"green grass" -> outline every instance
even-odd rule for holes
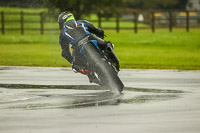
[[[166,29],[158,29],[155,33],[151,33],[151,29],[145,30],[139,30],[139,34],[134,34],[133,31],[120,30],[120,33],[116,33],[116,31],[112,30],[105,31],[105,34],[109,37],[105,38],[115,44],[115,51],[120,60],[120,64],[122,68],[130,68],[165,69],[172,69],[195,70],[200,70],[200,29],[191,29],[189,33],[186,32],[185,29],[174,29],[172,34],[168,32],[170,31]],[[0,35],[0,65],[23,66],[48,66],[69,67],[71,66],[65,59],[61,57],[61,49],[58,41],[59,31],[55,32],[53,31],[49,32],[45,31],[44,35],[40,35],[40,31],[25,31],[25,35],[20,35],[20,31],[6,31],[6,35]],[[6,8],[0,7],[0,11],[2,10],[10,12],[19,12],[22,10],[26,12],[37,12],[46,11],[46,9],[28,9],[10,8]],[[40,25],[36,23],[28,24],[25,23],[25,28],[40,28]],[[6,28],[19,28],[21,24],[17,23],[11,24],[6,24]],[[58,28],[58,24],[56,22],[43,25],[48,28]],[[102,27],[110,26],[114,27],[116,26],[114,22],[107,22],[102,24]],[[120,23],[120,26],[125,27],[133,26],[133,23],[129,22]],[[32,17],[25,16],[24,20],[25,19],[30,20],[39,20],[38,16]],[[5,19],[12,20],[19,19],[19,16],[10,16]],[[94,14],[89,19],[96,19]],[[145,27],[146,25],[139,24],[140,27]],[[97,23],[94,24],[97,26]]]
[[[115,44],[115,51],[120,60],[121,68],[132,68],[167,69],[200,70],[200,29],[192,29],[190,33],[186,33],[184,29],[176,29],[173,33],[169,33],[168,30],[157,30],[157,32],[153,34],[148,30],[143,30],[136,34],[131,31],[121,31],[119,34],[114,31],[105,31],[108,37],[105,39],[110,41]],[[51,66],[68,67],[72,66],[61,57],[61,49],[58,42],[58,33],[39,35],[36,33],[28,33],[22,37],[20,34],[14,34],[0,35],[0,65],[23,66]]]
[[[5,28],[20,28],[20,21],[21,17],[20,14],[5,14],[5,21],[7,21],[5,25]],[[24,26],[25,30],[27,28],[40,28],[40,16],[38,15],[24,15],[24,21],[25,21]],[[0,7],[0,11],[4,11],[6,13],[11,12],[18,13],[22,11],[26,13],[34,13],[47,12],[47,9],[38,9],[20,8],[14,8],[4,7]],[[116,18],[113,17],[108,20],[106,18],[102,18],[102,25],[101,23],[102,28],[116,28]],[[47,16],[46,20],[45,18],[44,28],[58,28],[58,24],[57,21],[53,21],[51,20],[56,19],[49,16]],[[84,16],[83,19],[91,21],[95,26],[98,26],[98,21],[97,23],[98,18],[96,14],[92,14],[88,16]],[[132,29],[134,27],[134,23],[130,21],[126,21],[126,22],[120,20],[120,24],[118,25],[122,28],[127,28],[127,27]],[[142,24],[138,24],[138,27],[141,28],[145,28],[149,27],[148,25]],[[38,21],[38,23],[27,23],[27,21]],[[51,21],[51,23],[48,22],[49,18]],[[12,21],[13,22],[8,22],[8,21]],[[0,23],[0,27],[1,29],[1,25]],[[0,18],[1,20],[1,15]],[[94,21],[96,22],[93,22]]]
[[[167,30],[159,30],[154,34],[146,32],[141,33],[137,34],[129,34],[125,31],[120,34],[111,34],[113,41],[117,43],[117,47],[116,52],[119,57],[121,61],[121,66],[125,68],[142,68],[165,69],[200,69],[200,29],[193,30],[189,33],[187,33],[183,30],[179,29],[170,34]]]
[[[2,65],[6,65],[29,66],[69,66],[69,64],[65,64],[67,63],[61,58],[60,49],[57,45],[53,45],[37,44],[28,44],[30,45],[24,44],[17,44],[15,45],[0,45],[1,50],[7,50],[5,51],[1,51],[1,55],[0,64]]]

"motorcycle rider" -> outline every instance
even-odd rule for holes
[[[76,21],[72,13],[68,11],[64,11],[66,12],[63,12],[59,15],[58,20],[60,31],[59,42],[61,46],[62,50],[62,55],[68,62],[72,64],[72,67],[73,71],[78,72],[79,72],[88,76],[90,82],[98,83],[93,73],[87,73],[87,71],[82,64],[83,64],[81,55],[79,55],[78,46],[80,46],[84,39],[92,40],[96,40],[99,47],[100,48],[104,50],[105,49],[108,47],[113,48],[113,45],[108,41],[103,40],[104,38],[104,31],[101,29],[96,27],[92,24],[89,22],[85,20],[80,20]],[[72,46],[73,51],[71,55],[70,50],[70,43]]]

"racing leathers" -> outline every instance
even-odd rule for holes
[[[77,21],[75,20],[71,20],[67,22],[66,23],[61,31],[59,38],[59,42],[61,46],[62,50],[62,55],[66,60],[72,64],[77,63],[78,63],[78,59],[77,61],[75,57],[76,55],[76,49],[78,46],[79,41],[86,37],[88,37],[88,40],[96,40],[98,44],[98,46],[102,49],[104,49],[107,43],[111,43],[104,40],[103,41],[104,35],[104,31],[94,26],[89,22],[85,20],[81,20]],[[73,52],[71,55],[70,48],[70,44],[71,44],[73,51]],[[96,35],[94,35],[90,34],[92,33]]]

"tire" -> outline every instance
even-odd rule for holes
[[[107,87],[114,93],[118,93],[123,91],[124,86],[122,82],[115,71],[109,63],[102,57],[98,51],[98,49],[91,43],[89,43],[85,45],[84,50],[87,57],[88,61],[90,65],[96,73],[97,74],[99,79],[100,79],[100,85],[106,86]]]

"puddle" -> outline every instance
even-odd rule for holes
[[[48,109],[61,108],[66,109],[79,108],[95,106],[107,106],[123,104],[142,104],[150,102],[156,102],[160,101],[173,100],[179,98],[183,92],[182,91],[174,90],[153,89],[143,88],[137,88],[125,87],[122,95],[118,96],[113,95],[110,91],[104,89],[99,86],[95,85],[39,85],[17,84],[0,84],[1,91],[0,96],[0,101],[3,99],[0,103],[0,108],[24,109],[29,110]]]
[[[22,84],[0,84],[1,89],[2,88],[15,89],[69,89],[84,90],[99,90],[103,89],[102,87],[95,85],[38,85]]]
[[[177,90],[171,90],[159,89],[155,89],[141,88],[134,88],[128,87],[124,89],[126,90],[140,92],[145,92],[158,93],[183,93],[183,91]]]
[[[140,104],[149,102],[158,101],[172,100],[177,98],[181,96],[178,95],[168,94],[166,95],[144,95],[136,96],[135,98],[127,99],[122,100],[122,103],[133,104]]]
[[[10,70],[12,68],[8,67],[0,67],[0,70]]]

